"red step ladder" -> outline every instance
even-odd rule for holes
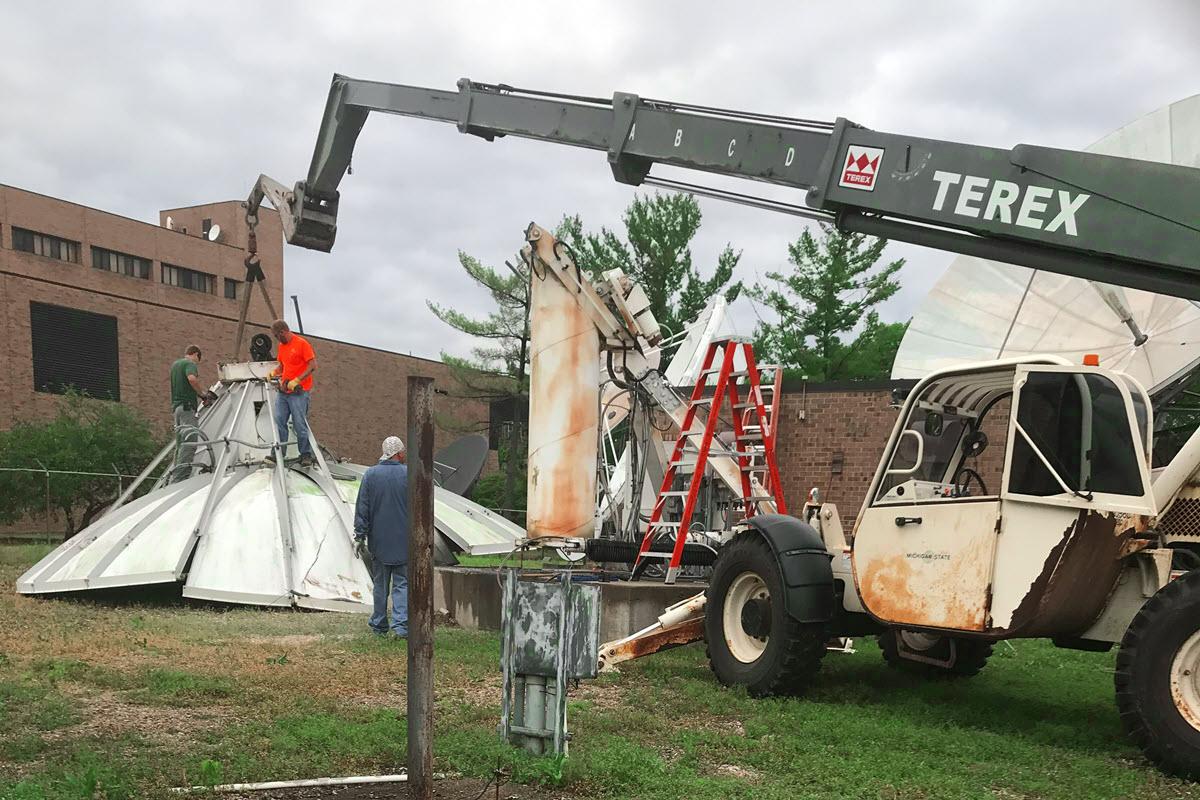
[[[733,437],[733,450],[741,475],[741,503],[746,518],[753,516],[760,501],[773,501],[778,513],[786,513],[775,454],[772,419],[768,419],[760,378],[761,368],[757,367],[750,341],[738,338],[728,338],[710,343],[681,426],[681,431],[670,458],[634,567],[635,575],[646,559],[669,559],[665,583],[674,583],[679,572],[688,531],[718,425],[722,403],[728,399]],[[682,516],[678,522],[664,522],[662,516],[666,498],[677,496],[685,498]],[[665,534],[674,534],[674,546],[670,552],[652,550],[653,543]],[[680,470],[693,469],[687,489],[676,491],[673,487]],[[708,406],[704,428],[695,427],[698,408]],[[711,376],[716,374],[716,382],[711,399],[703,397]],[[745,370],[735,370],[735,357],[739,352],[743,354]],[[752,473],[763,473],[765,477],[760,483],[751,480]],[[767,494],[753,494],[755,482],[762,492],[771,487]],[[695,461],[683,462],[684,454],[695,455]],[[738,385],[741,379],[747,380],[744,386]],[[731,452],[718,445],[723,453]]]
[[[766,437],[773,451],[777,440],[777,427],[775,423],[775,410],[781,401],[783,370],[780,365],[757,365],[760,376],[758,396],[762,398],[762,404],[765,411],[764,422],[766,429]],[[743,410],[742,428],[754,428],[751,416],[755,410],[752,406]],[[768,492],[772,491],[771,476],[764,469],[763,486]],[[765,466],[765,460],[762,454],[754,456],[751,462],[751,466]],[[768,384],[761,381],[761,374],[771,372],[771,379]]]

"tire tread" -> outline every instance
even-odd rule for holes
[[[828,626],[823,623],[801,623],[784,613],[785,625],[783,650],[770,673],[765,679],[752,686],[747,686],[748,692],[755,697],[799,694],[807,689],[812,679],[818,672],[825,654],[828,640]],[[774,558],[769,544],[758,533],[742,533],[722,549],[720,555],[733,558],[742,550],[757,549],[766,551],[767,557]],[[726,686],[740,685],[735,681],[729,680],[714,668],[712,668],[719,682]],[[711,644],[706,643],[706,653],[709,657],[711,667]]]
[[[1143,698],[1139,693],[1135,666],[1141,649],[1148,646],[1146,638],[1177,605],[1200,595],[1200,568],[1187,573],[1160,589],[1139,610],[1123,636],[1117,656],[1114,678],[1117,705],[1122,724],[1127,734],[1149,759],[1162,769],[1178,776],[1194,780],[1200,778],[1200,766],[1178,750],[1163,734],[1163,729],[1152,724],[1145,713]]]

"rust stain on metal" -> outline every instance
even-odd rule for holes
[[[606,649],[601,655],[601,666],[611,666],[668,649],[693,643],[704,638],[704,617],[700,616],[669,628],[657,631]]]
[[[599,422],[599,337],[595,325],[558,278],[550,274],[557,260],[554,236],[532,225],[526,235],[530,243],[526,255],[535,266],[532,292],[530,417],[527,533],[530,538],[591,536],[594,526],[595,463],[596,433]]]
[[[1121,571],[1123,558],[1143,547],[1131,544],[1134,534],[1145,530],[1148,520],[1144,516],[1093,512],[1084,510],[1063,532],[1060,540],[1048,554],[1042,570],[1013,614],[1010,628],[992,630],[988,633],[1029,636],[1068,634],[1085,629],[1102,611]]]
[[[1190,704],[1183,695],[1181,687],[1177,680],[1171,680],[1170,687],[1173,702],[1176,709],[1183,718],[1194,728],[1200,729],[1200,718],[1193,711]],[[1189,673],[1186,677],[1190,677]]]
[[[862,603],[873,616],[885,622],[923,627],[981,631],[985,629],[990,606],[991,590],[988,580],[991,565],[989,541],[982,539],[974,546],[949,556],[949,563],[938,571],[946,576],[946,580],[931,583],[928,575],[922,575],[910,554],[902,553],[886,558],[872,560],[864,570],[859,581]]]

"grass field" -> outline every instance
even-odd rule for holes
[[[927,682],[886,669],[874,644],[860,639],[856,655],[829,654],[821,674],[804,699],[755,700],[715,684],[700,645],[683,648],[629,665],[621,674],[585,683],[571,696],[572,756],[565,763],[526,756],[496,741],[499,707],[498,636],[444,627],[437,635],[437,765],[440,770],[484,777],[502,765],[516,782],[557,784],[574,796],[707,799],[841,797],[882,798],[1200,798],[1200,787],[1160,776],[1123,737],[1112,702],[1112,654],[1073,653],[1030,641],[1001,646],[981,676],[964,682]],[[16,576],[46,550],[27,544],[0,549],[0,799],[159,797],[169,785],[391,772],[404,763],[405,653],[403,642],[374,640],[361,617],[199,606],[164,600],[153,606],[23,598],[11,591]]]

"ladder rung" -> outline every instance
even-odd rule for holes
[[[758,433],[747,433],[743,432],[740,436],[737,437],[739,441],[745,442],[764,441],[764,434],[760,432]]]
[[[755,408],[757,404],[753,402],[746,402],[733,405],[733,409],[738,410],[742,410],[751,408]],[[772,406],[769,404],[764,404],[764,411],[768,413],[772,410]]]
[[[748,498],[736,498],[735,502],[741,503],[752,502],[773,501],[776,499],[771,495],[764,495],[760,496],[752,496]]]
[[[748,473],[761,472],[768,472],[770,468],[766,465],[760,465],[756,466],[752,465],[750,466],[742,467],[740,471]]]
[[[671,490],[658,493],[660,498],[664,497],[677,496],[685,496],[688,494],[688,490]]]
[[[649,526],[651,529],[660,527],[675,528],[679,528],[681,524],[680,522],[667,522],[659,521],[650,523]]]
[[[748,375],[747,371],[743,370],[731,371],[728,376],[729,378],[744,377]],[[721,367],[715,367],[704,370],[700,373],[703,376],[713,374],[717,374],[721,372]]]
[[[650,558],[669,559],[673,558],[673,552],[647,551],[647,552],[639,554],[638,558]]]

